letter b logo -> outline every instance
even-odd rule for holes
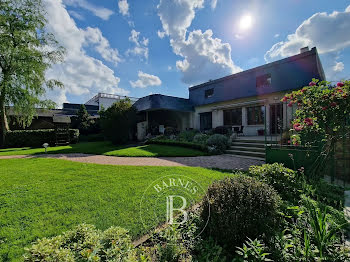
[[[181,224],[185,223],[188,219],[188,214],[185,210],[187,203],[186,199],[184,197],[176,195],[171,195],[166,197],[167,201],[167,222],[170,224]],[[183,220],[179,223],[174,222],[174,210],[180,211],[183,215]],[[179,208],[174,208],[174,199],[177,198],[178,198],[182,200],[182,206]]]

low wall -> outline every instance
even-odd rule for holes
[[[306,171],[308,167],[310,168],[320,154],[318,150],[307,150],[303,147],[287,146],[282,147],[278,145],[266,145],[266,163],[276,163],[274,162],[283,163],[287,167],[292,169],[296,168],[297,169],[304,167]]]

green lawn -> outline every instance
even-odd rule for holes
[[[182,156],[199,156],[204,155],[207,153],[194,149],[189,148],[174,146],[160,145],[150,144],[152,145],[134,146],[116,146],[109,142],[81,142],[83,143],[73,144],[68,146],[48,147],[48,153],[76,153],[99,154],[114,156],[139,157]],[[33,148],[26,147],[22,148],[18,148],[0,149],[0,156],[13,155],[28,155],[41,154],[45,152],[44,148]]]
[[[114,225],[128,229],[133,237],[144,234],[158,223],[150,216],[155,212],[158,217],[165,221],[165,214],[163,206],[154,205],[152,200],[157,198],[157,194],[148,192],[144,208],[150,212],[143,215],[148,228],[143,228],[140,218],[140,201],[145,190],[155,179],[168,175],[183,175],[196,181],[205,189],[213,180],[222,178],[231,174],[199,168],[185,167],[149,167],[115,166],[79,163],[62,160],[34,158],[36,159],[18,159],[0,160],[0,261],[18,261],[23,253],[23,248],[38,238],[55,236],[83,222],[93,224],[102,230]]]

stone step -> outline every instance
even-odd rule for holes
[[[247,151],[252,152],[265,153],[265,148],[263,147],[247,147],[237,146],[235,145],[230,147],[230,150],[241,151]]]
[[[265,160],[265,153],[257,152],[246,151],[232,150],[228,150],[227,149],[226,154],[237,155],[239,155],[251,157],[260,158],[261,160]]]

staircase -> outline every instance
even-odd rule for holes
[[[55,127],[55,145],[58,146],[62,146],[67,145],[70,143],[70,139],[69,126],[66,124],[56,124]]]
[[[260,160],[265,160],[265,141],[263,140],[249,140],[249,138],[245,139],[233,140],[231,147],[225,152],[228,154],[245,157]]]

